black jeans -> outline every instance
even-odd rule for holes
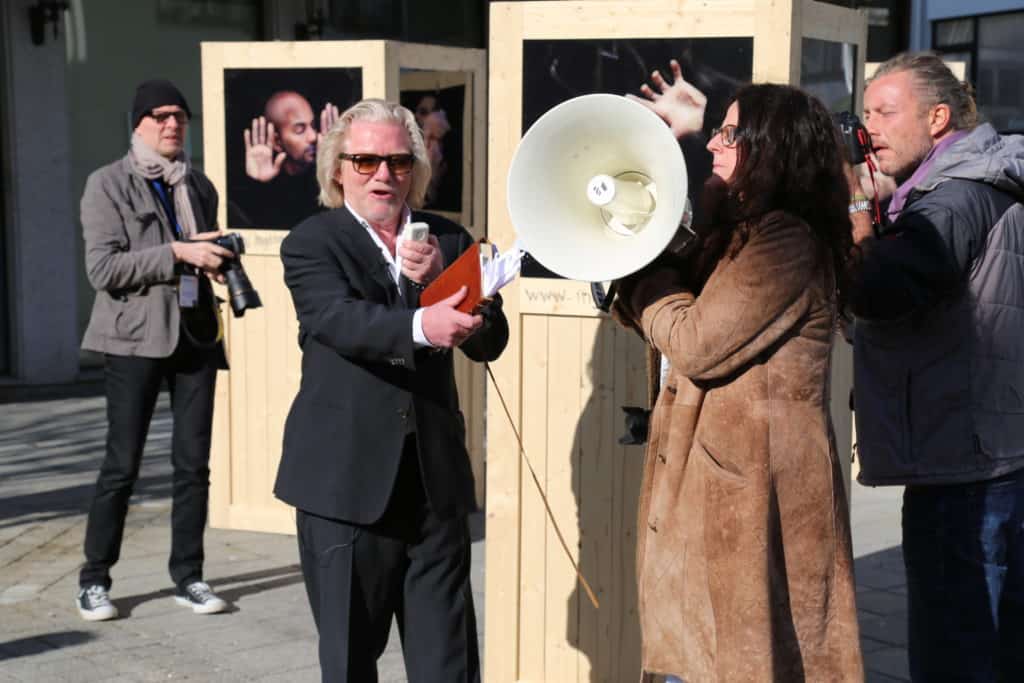
[[[319,655],[323,683],[375,683],[378,679],[376,663],[386,647],[392,618],[397,619],[409,683],[479,683],[480,674],[475,615],[469,576],[471,547],[465,515],[440,521],[427,506],[412,437],[408,438],[397,482],[383,518],[372,525],[360,526],[298,510],[296,518],[300,559],[307,592],[319,635]]]
[[[161,384],[166,379],[171,396],[173,423],[171,458],[173,469],[172,537],[169,567],[171,578],[178,587],[202,578],[203,536],[207,515],[212,414],[217,365],[215,353],[193,349],[183,338],[172,356],[161,359],[106,355],[105,371],[108,421],[107,447],[89,513],[84,545],[85,563],[80,572],[79,583],[82,587],[99,584],[109,588],[111,584],[110,568],[118,561],[129,500],[138,477],[144,445]]]
[[[908,487],[903,496],[903,554],[907,573],[909,637],[908,649],[911,679],[916,683],[986,683],[1024,680],[1024,671],[1024,469],[989,481],[963,484]]]

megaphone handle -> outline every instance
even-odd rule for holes
[[[611,304],[614,300],[618,286],[618,281],[613,281],[606,292],[602,283],[598,282],[592,282],[590,286],[592,298],[595,305],[599,310],[606,313],[609,312]]]

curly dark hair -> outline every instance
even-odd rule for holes
[[[795,87],[775,84],[756,84],[743,87],[734,98],[739,110],[736,170],[729,184],[728,196],[718,215],[729,224],[717,231],[720,252],[732,256],[745,244],[751,230],[767,212],[781,210],[800,218],[809,225],[822,250],[822,256],[831,260],[837,283],[837,302],[839,311],[844,312],[856,253],[848,210],[850,194],[843,167],[843,146],[831,114],[817,98]]]

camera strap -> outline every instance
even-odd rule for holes
[[[864,155],[864,159],[868,169],[869,175],[873,190],[871,199],[872,207],[872,218],[876,236],[882,224],[882,220],[880,204],[878,197],[878,191],[875,173],[877,169],[870,153]],[[870,139],[865,129],[861,126],[856,133],[859,142],[867,151],[872,149]]]

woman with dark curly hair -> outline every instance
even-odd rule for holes
[[[644,671],[680,677],[691,683],[749,681],[863,681],[855,600],[848,508],[829,413],[830,351],[845,297],[853,248],[841,148],[830,114],[817,99],[793,87],[767,84],[746,86],[737,95],[706,146],[713,155],[713,176],[704,190],[704,227],[691,257],[667,266],[664,260],[621,282],[615,316],[638,329],[663,358],[662,384],[652,416],[639,521],[638,576]],[[656,92],[644,85],[645,104],[662,116],[679,136],[700,132],[703,125],[703,96],[682,78],[676,63],[672,85],[655,73]]]

